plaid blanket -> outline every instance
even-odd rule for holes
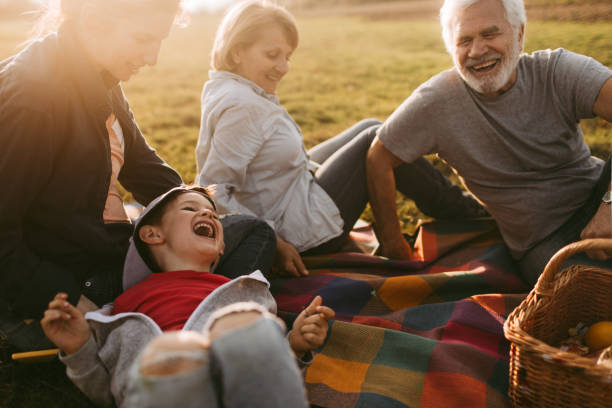
[[[310,403],[325,407],[496,407],[507,406],[509,344],[503,334],[503,320],[525,296],[529,290],[517,275],[511,258],[492,221],[480,220],[465,222],[435,222],[422,225],[416,238],[414,259],[407,261],[394,261],[361,253],[339,253],[328,256],[304,258],[311,275],[307,278],[272,279],[272,291],[277,301],[280,315],[290,325],[297,314],[317,295],[321,295],[325,304],[333,308],[336,314],[325,343],[319,350],[305,376]],[[353,237],[361,247],[373,246],[373,235],[366,230],[354,231]]]

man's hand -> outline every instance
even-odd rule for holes
[[[282,276],[286,276],[289,275],[298,277],[303,276],[307,276],[308,272],[302,261],[301,256],[293,245],[283,240],[277,236],[277,250],[275,264],[273,268],[276,273]]]
[[[375,218],[375,231],[381,246],[380,255],[393,259],[410,259],[412,252],[410,246],[403,237],[399,223],[395,199],[396,186],[394,172],[394,168],[400,165],[402,161],[387,149],[376,136],[367,154],[366,163],[367,180],[370,204]]]
[[[396,240],[390,245],[385,245],[381,243],[379,255],[392,259],[405,260],[410,260],[412,255],[412,249],[409,243],[402,236]]]
[[[308,307],[301,312],[296,319],[289,335],[289,342],[292,349],[298,358],[302,358],[307,351],[313,350],[321,346],[325,340],[329,327],[328,322],[335,317],[335,312],[330,308],[322,305],[322,297],[316,296]]]
[[[597,211],[593,217],[582,231],[580,235],[581,239],[594,238],[612,238],[612,204],[601,203]],[[590,258],[598,260],[605,260],[612,257],[612,250],[600,250],[596,251],[590,251],[586,253]]]
[[[41,324],[43,330],[46,336],[63,351],[67,355],[71,354],[79,350],[88,340],[91,335],[90,327],[81,312],[67,301],[68,296],[64,293],[58,293],[50,303],[48,308],[45,312]]]

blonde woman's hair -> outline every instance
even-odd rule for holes
[[[231,54],[240,47],[248,47],[256,41],[261,30],[273,24],[279,25],[285,33],[287,41],[293,49],[297,48],[299,37],[296,21],[292,15],[283,7],[264,1],[252,0],[240,3],[229,9],[226,13],[217,31],[212,51],[211,66],[214,70],[232,71],[237,67]]]
[[[92,7],[99,11],[100,15],[123,16],[129,17],[133,13],[142,13],[146,11],[155,10],[171,12],[175,11],[177,16],[175,22],[179,24],[185,24],[186,18],[181,7],[182,0],[45,0],[40,10],[40,17],[33,30],[32,37],[35,39],[41,38],[48,34],[58,30],[62,23],[67,22],[78,21],[82,11],[85,6]]]

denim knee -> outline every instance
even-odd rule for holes
[[[202,367],[191,371],[172,375],[154,376],[142,374],[140,367],[140,358],[136,360],[130,369],[129,381],[123,406],[130,407],[155,408],[163,408],[171,406],[190,407],[217,407],[217,395],[211,373],[209,361],[209,352],[203,348],[201,351],[185,353],[177,351],[164,353],[159,359],[187,358],[198,360]]]
[[[284,335],[284,327],[275,319],[261,317],[256,322],[223,335],[212,342],[210,351],[211,359],[211,368],[220,385],[221,401],[225,407],[306,407],[307,403],[303,380],[294,356]]]

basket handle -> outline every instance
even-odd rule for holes
[[[560,268],[568,258],[578,253],[585,252],[593,250],[612,249],[612,239],[608,238],[596,238],[592,239],[587,239],[575,242],[567,245],[554,254],[547,264],[543,272],[536,283],[535,290],[536,294],[541,295],[545,295],[549,290],[543,290],[544,282],[551,282]]]

